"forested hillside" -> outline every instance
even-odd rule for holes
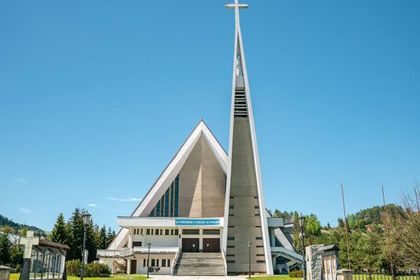
[[[373,271],[399,269],[406,270],[420,267],[420,190],[417,186],[413,193],[405,195],[402,206],[391,204],[364,209],[354,214],[348,215],[347,220],[338,217],[338,226],[332,227],[328,224],[322,224],[315,214],[305,214],[305,246],[319,244],[336,244],[339,248],[339,259],[342,267],[350,267],[355,270]],[[276,209],[272,212],[274,217],[281,217],[287,222],[292,222],[294,226],[294,246],[298,252],[302,253],[302,246],[299,239],[300,229],[298,221],[299,215],[297,211],[285,212]]]
[[[19,231],[24,229],[27,230],[32,230],[36,232],[38,236],[39,235],[45,235],[45,231],[35,226],[31,226],[24,224],[22,224],[15,222],[12,220],[0,214],[0,229],[7,227],[10,227],[15,232],[19,232]]]

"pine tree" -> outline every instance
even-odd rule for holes
[[[69,235],[67,230],[67,226],[62,213],[60,213],[52,230],[48,238],[51,241],[59,243],[68,244],[69,244]]]
[[[11,259],[10,254],[11,242],[10,242],[8,237],[7,234],[1,234],[0,237],[0,263],[6,265],[6,264],[10,264]]]
[[[114,239],[116,235],[115,231],[113,231],[109,226],[107,234],[107,246],[105,247],[108,247]]]
[[[97,245],[95,235],[94,224],[92,219],[91,219],[86,228],[86,249],[88,252],[88,261],[89,263],[94,261],[95,259],[96,261],[97,249]]]
[[[68,223],[70,241],[69,239],[69,245],[70,249],[68,253],[67,258],[68,260],[81,259],[82,244],[83,236],[83,222],[81,214],[80,209],[76,208],[71,217]]]
[[[106,249],[108,244],[107,232],[106,229],[105,224],[99,231],[99,239],[98,248],[101,249]]]
[[[81,260],[82,256],[82,249],[84,229],[83,220],[83,214],[88,213],[85,210],[81,211],[80,209],[76,208],[71,217],[69,221],[70,240],[69,245],[70,249],[67,259],[71,260],[76,259]],[[86,239],[85,248],[88,252],[88,262],[93,262],[96,258],[96,251],[97,249],[96,244],[96,240],[94,232],[94,228],[92,218],[86,226]]]

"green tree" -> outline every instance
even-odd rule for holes
[[[315,238],[321,235],[321,225],[319,220],[315,214],[311,214],[305,217],[305,233],[308,244],[309,245],[313,245],[314,243]]]
[[[351,253],[351,257],[352,265],[353,269],[358,270],[365,269],[368,273],[372,273],[378,270],[382,264],[383,256],[381,246],[382,236],[377,229],[368,232],[356,231],[352,232],[351,239],[352,248]]]
[[[10,256],[10,252],[11,244],[10,242],[7,234],[1,234],[0,237],[0,262],[5,265],[8,264],[10,264],[11,259]]]
[[[109,227],[108,229],[107,236],[107,243],[106,247],[108,247],[114,239],[116,235],[115,231],[113,230]]]
[[[87,214],[87,211],[76,208],[73,213],[69,221],[69,233],[70,239],[69,244],[70,250],[68,253],[68,259],[71,260],[77,259],[81,259],[82,253],[83,236],[84,232],[83,218],[83,214]],[[94,228],[92,218],[86,226],[86,239],[85,248],[88,252],[88,262],[91,262],[96,259],[96,253],[97,249],[96,244],[96,240],[94,232]]]
[[[23,250],[21,246],[17,245],[12,245],[10,248],[9,253],[10,251],[10,262],[11,266],[16,268],[20,268],[23,263]]]
[[[418,184],[412,193],[403,194],[403,201],[405,209],[405,214],[398,214],[394,215],[393,228],[394,242],[401,253],[402,260],[404,265],[403,269],[415,269],[420,267],[420,191],[420,187]]]
[[[81,214],[80,209],[76,208],[72,214],[71,218],[70,218],[68,223],[69,237],[70,237],[69,241],[69,245],[70,249],[67,255],[67,260],[81,259],[82,244],[83,236],[83,220]]]
[[[54,242],[66,244],[70,245],[69,244],[69,235],[64,217],[62,213],[60,213],[57,218],[56,222],[49,236],[48,235],[48,239]]]
[[[99,231],[99,235],[98,242],[99,240],[98,247],[100,249],[106,249],[108,245],[108,240],[107,233],[105,225],[103,225]]]

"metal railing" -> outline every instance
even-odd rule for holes
[[[395,272],[393,276],[389,273],[385,271],[371,271],[365,270],[357,271],[353,271],[353,280],[420,280],[420,269],[416,269],[414,270],[401,271]]]
[[[175,255],[175,256],[171,265],[171,275],[175,274],[174,273],[174,270],[178,260],[180,249],[178,249],[178,250]]]

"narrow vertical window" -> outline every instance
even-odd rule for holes
[[[164,216],[167,217],[169,216],[169,191],[168,189],[165,193],[165,212]]]
[[[161,215],[160,216],[161,210],[160,211],[161,207],[161,201],[159,200],[158,204],[157,202],[156,211],[156,215],[154,216],[160,217]]]
[[[173,217],[174,215],[174,183],[173,181],[170,187],[170,217]]]
[[[174,209],[174,216],[177,217],[178,217],[179,213],[179,174],[175,179],[175,183],[174,198],[175,202]]]

